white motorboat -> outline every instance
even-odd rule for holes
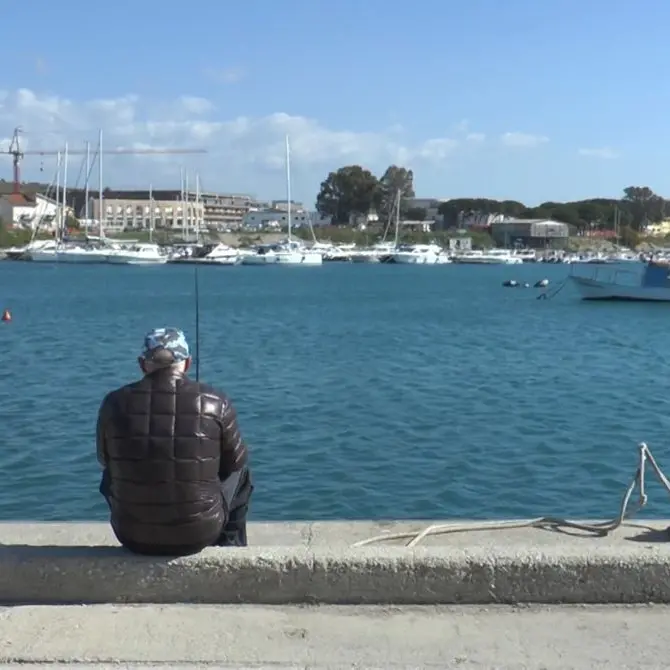
[[[203,260],[208,263],[212,263],[220,265],[235,265],[239,264],[241,259],[239,251],[223,243],[219,243],[203,257]]]
[[[322,253],[324,261],[335,262],[350,262],[356,246],[355,244],[335,244],[315,243],[312,247],[312,251],[318,251]]]
[[[440,246],[433,244],[417,244],[413,245],[402,246],[392,254],[392,258],[395,263],[404,264],[438,264],[438,260],[442,251]]]
[[[137,265],[161,265],[166,263],[168,259],[167,255],[162,254],[160,248],[157,244],[147,243],[134,245],[125,249],[121,249],[113,253],[108,256],[108,262],[112,264]]]
[[[382,241],[377,243],[371,247],[359,249],[351,254],[351,260],[355,263],[378,263],[391,258],[398,249],[398,245],[394,242],[386,242]]]
[[[522,262],[527,263],[536,262],[538,260],[536,251],[533,249],[517,249],[513,251],[513,256],[519,258]]]
[[[273,248],[270,246],[261,245],[254,248],[250,253],[246,253],[241,256],[241,261],[242,265],[256,265],[254,266],[275,264],[277,260],[276,254]]]
[[[208,245],[204,247],[195,255],[187,253],[182,255],[170,258],[168,262],[182,264],[204,264],[223,265],[230,266],[237,265],[241,262],[242,258],[240,251],[222,243],[214,245]]]
[[[487,265],[502,264],[519,264],[523,263],[522,258],[505,249],[490,249],[486,251],[474,250],[458,253],[453,256],[453,262],[463,264],[483,264]]]
[[[613,265],[592,265],[582,264],[572,267],[569,278],[575,285],[584,300],[619,301],[670,302],[670,263],[666,262],[651,261],[646,264],[640,264],[635,270],[632,264],[627,263],[625,267],[617,267]]]
[[[13,247],[6,250],[8,258],[14,260],[36,260],[34,256],[40,257],[43,255],[47,259],[53,262],[57,245],[55,240],[36,240],[22,247]]]
[[[320,251],[315,251],[307,247],[300,240],[288,240],[275,246],[274,252],[277,264],[286,265],[321,265],[323,262],[323,255]]]

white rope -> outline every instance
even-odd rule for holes
[[[548,529],[571,528],[604,537],[620,527],[625,522],[641,510],[647,503],[645,474],[647,463],[651,466],[653,472],[670,495],[670,482],[661,470],[645,442],[638,445],[639,453],[639,464],[634,476],[623,497],[618,517],[610,521],[588,524],[552,517],[546,517],[525,521],[494,521],[475,524],[461,524],[453,523],[432,525],[420,531],[378,535],[355,543],[351,547],[361,547],[375,543],[393,540],[409,539],[405,546],[414,547],[427,537],[462,532],[470,532],[513,529],[518,528],[539,528]],[[637,508],[631,511],[628,509],[631,498],[637,486],[639,492]]]

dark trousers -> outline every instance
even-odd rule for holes
[[[227,522],[215,546],[247,546],[247,538],[246,523],[250,500],[253,489],[253,485],[250,473],[247,467],[230,475],[227,479],[221,482],[221,488],[224,502],[228,511]]]
[[[226,479],[221,482],[221,489],[227,521],[219,537],[211,546],[234,546],[243,547],[247,546],[247,536],[246,523],[251,495],[254,489],[250,472],[246,467],[241,470],[233,473]],[[139,545],[133,542],[126,541],[116,535],[122,545],[134,553],[153,555],[166,555],[175,556],[197,553],[207,546],[178,546],[164,547]],[[104,469],[99,489],[106,501],[111,511],[111,484],[108,472]]]

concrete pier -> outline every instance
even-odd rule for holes
[[[249,528],[250,547],[243,549],[212,548],[192,557],[164,559],[133,556],[118,546],[107,524],[0,524],[0,604],[93,604],[148,603],[165,604],[198,603],[218,605],[237,603],[271,605],[310,604],[343,605],[417,605],[551,603],[670,603],[670,542],[665,531],[670,521],[628,524],[608,537],[591,537],[572,530],[569,534],[531,528],[477,531],[475,522],[467,532],[428,537],[417,548],[407,548],[399,541],[352,548],[354,542],[383,533],[416,532],[436,522],[412,522],[254,523]]]
[[[60,607],[18,607],[0,610],[0,663],[43,668],[99,667],[116,668],[195,668],[328,670],[358,668],[367,670],[438,669],[481,670],[485,669],[508,670],[536,669],[553,670],[599,669],[603,670],[667,668],[667,623],[670,610],[667,606],[607,606],[515,607],[503,606],[417,607],[373,606],[347,607],[146,605],[142,606],[99,605]]]

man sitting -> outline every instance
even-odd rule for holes
[[[195,553],[210,545],[246,546],[246,517],[253,488],[247,466],[247,449],[241,437],[234,408],[225,395],[206,385],[190,380],[186,375],[191,365],[189,347],[182,331],[172,328],[159,328],[147,334],[139,361],[144,378],[108,393],[100,407],[97,425],[97,453],[103,472],[100,490],[110,506],[112,528],[119,542],[129,550],[139,554],[176,556]]]

